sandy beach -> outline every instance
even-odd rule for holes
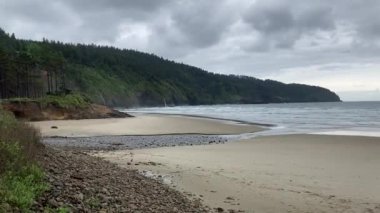
[[[49,138],[53,140],[66,140],[66,146],[76,143],[72,148],[77,149],[81,143],[93,144],[103,151],[91,151],[90,154],[110,161],[128,169],[138,170],[145,175],[158,179],[192,198],[202,199],[205,204],[213,208],[240,210],[247,212],[380,212],[380,137],[317,135],[298,135],[264,136],[243,140],[209,145],[208,140],[216,139],[195,135],[192,139],[192,134],[214,134],[218,135],[249,133],[261,131],[262,127],[228,121],[181,116],[143,115],[134,118],[118,119],[56,121],[33,122],[32,125],[41,129],[43,136],[66,136],[70,138]],[[113,146],[114,141],[125,142],[125,146],[118,146],[117,151],[106,151],[97,144],[104,144],[101,140],[108,140],[107,144]],[[194,144],[180,144],[178,140],[194,140]],[[140,144],[133,145],[138,139]],[[59,129],[51,129],[55,125]],[[175,137],[171,138],[172,133]]]
[[[52,121],[30,122],[33,126],[41,130],[42,136],[47,137],[55,136],[70,137],[87,137],[94,136],[117,135],[151,135],[174,134],[212,134],[219,135],[232,134],[251,133],[263,130],[266,128],[254,125],[244,124],[231,121],[224,121],[218,120],[184,116],[156,115],[138,115],[140,116],[130,118],[100,119],[74,120],[60,120]],[[54,126],[58,128],[51,128]]]
[[[243,210],[247,212],[380,212],[380,138],[345,136],[304,135],[289,135],[287,136],[269,136],[234,142],[224,144],[180,147],[172,147],[126,151],[101,152],[96,155],[125,167],[132,162],[133,167],[141,171],[149,171],[157,175],[176,189],[202,199],[208,205],[225,209]]]

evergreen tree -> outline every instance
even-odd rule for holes
[[[339,97],[335,93],[323,88],[297,84],[286,84],[279,82],[267,80],[266,81],[246,76],[214,74],[192,66],[167,60],[152,54],[143,53],[133,50],[118,49],[113,47],[103,47],[95,45],[73,44],[66,44],[56,41],[50,41],[44,38],[42,42],[15,39],[10,36],[0,29],[0,74],[1,98],[18,97],[35,97],[44,95],[48,93],[58,93],[70,90],[78,90],[88,95],[93,101],[113,105],[167,105],[253,103],[303,102],[322,101],[339,101]]]

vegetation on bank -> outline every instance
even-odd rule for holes
[[[70,109],[75,108],[86,108],[90,106],[91,104],[91,100],[84,95],[77,93],[72,93],[70,94],[63,94],[49,95],[39,98],[34,99],[30,98],[14,98],[3,100],[4,103],[22,103],[33,102],[37,103],[40,107],[54,106],[58,108]]]
[[[102,105],[95,104],[85,95],[78,93],[59,93],[61,94],[49,95],[39,98],[15,98],[0,100],[0,105],[5,110],[12,112],[16,118],[26,121],[60,120],[73,119],[89,119],[112,118],[121,118],[132,117],[126,113],[120,112],[109,107]]]
[[[251,77],[243,76],[214,74],[195,67],[167,60],[157,56],[132,50],[119,49],[112,47],[103,47],[95,45],[69,44],[45,40],[41,42],[17,39],[0,30],[0,83],[0,98],[23,97],[40,97],[47,93],[54,93],[69,90],[79,91],[87,95],[94,102],[108,105],[131,106],[175,105],[224,104],[243,103],[241,104],[264,103],[299,102],[341,101],[335,93],[323,88],[297,84],[285,84],[280,82],[268,80],[262,80]]]
[[[54,95],[50,95],[37,99],[38,102],[43,106],[47,106],[52,105],[56,106],[60,108],[85,108],[90,106],[91,102],[87,97],[78,93],[74,93],[72,94]]]
[[[23,212],[27,212],[32,205],[35,199],[43,192],[49,188],[44,179],[44,171],[35,163],[35,155],[41,147],[39,143],[39,133],[27,124],[17,121],[13,115],[0,109],[0,212],[8,212],[17,209],[21,210]]]

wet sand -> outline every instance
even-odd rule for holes
[[[146,173],[162,179],[178,190],[189,193],[204,200],[205,204],[215,207],[221,207],[226,210],[231,209],[239,209],[248,212],[380,212],[380,138],[345,136],[306,135],[290,135],[286,136],[269,136],[234,142],[224,144],[161,148],[123,151],[100,152],[95,155],[129,168],[135,168]]]
[[[141,115],[131,118],[101,119],[75,120],[42,121],[40,122],[31,122],[32,125],[41,130],[42,136],[47,137],[57,136],[66,137],[87,137],[98,136],[121,135],[153,135],[176,134],[212,134],[219,135],[232,134],[251,133],[263,130],[266,128],[255,125],[238,123],[233,121],[223,121],[219,120],[193,117],[168,115]],[[57,129],[51,127],[53,126],[57,127]]]

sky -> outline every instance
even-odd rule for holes
[[[272,79],[290,83],[301,83],[322,86],[334,91],[345,101],[380,100],[380,1],[376,0],[32,0],[0,0],[0,27],[10,33],[15,33],[17,38],[40,40],[44,38],[74,43],[94,43],[148,52],[173,60],[196,66],[215,73],[247,75],[263,79]]]

